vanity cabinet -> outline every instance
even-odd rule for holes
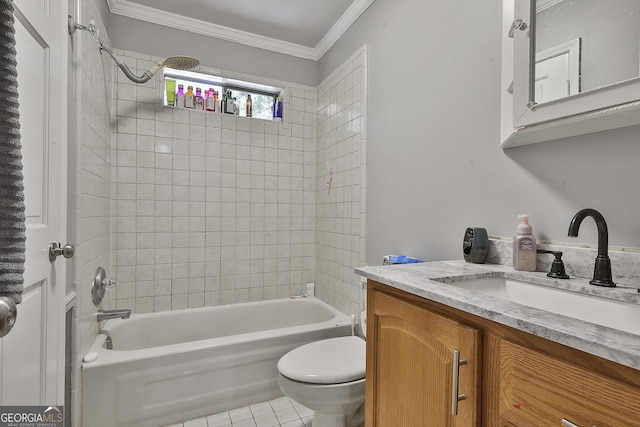
[[[540,352],[529,349],[506,340],[500,340],[499,346],[492,352],[488,352],[487,364],[496,364],[491,371],[493,375],[495,387],[499,392],[499,405],[493,409],[498,411],[499,426],[559,426],[563,418],[578,426],[640,426],[640,388],[623,383]]]
[[[368,296],[366,399],[366,427],[428,426],[444,426],[461,427],[478,425],[480,388],[479,382],[481,361],[479,356],[481,332],[477,329],[425,309],[414,302],[370,288]],[[453,394],[457,396],[464,395],[464,399],[454,401]]]
[[[601,358],[408,293],[373,281],[368,280],[367,344],[366,427],[482,426],[491,427],[529,427],[575,425],[581,427],[640,427],[640,371]],[[460,357],[469,361],[459,367],[459,394],[464,394],[466,399],[458,401],[458,415],[452,415],[453,362],[450,353],[455,349],[460,350]],[[563,419],[572,423],[563,425]]]

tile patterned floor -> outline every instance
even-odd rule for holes
[[[248,406],[221,413],[176,424],[167,427],[312,427],[313,411],[286,397],[282,397],[277,399]]]

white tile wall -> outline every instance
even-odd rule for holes
[[[314,279],[314,220],[315,88],[270,81],[264,83],[285,88],[285,123],[280,123],[213,113],[162,107],[163,87],[161,76],[143,85],[135,85],[118,72],[117,82],[116,173],[114,178],[115,198],[114,263],[117,280],[116,303],[119,308],[130,308],[137,312],[148,312],[285,297],[301,293],[303,284]],[[159,58],[132,52],[116,51],[139,76]],[[259,81],[256,77],[234,74],[236,78]]]
[[[112,178],[112,135],[111,122],[113,107],[113,63],[109,57],[100,54],[87,32],[77,31],[74,37],[75,68],[69,70],[75,74],[75,98],[69,101],[75,103],[76,117],[76,129],[69,129],[70,139],[69,167],[72,172],[69,196],[71,235],[76,248],[75,255],[68,263],[73,266],[73,278],[76,295],[73,320],[72,381],[72,425],[80,425],[80,412],[81,380],[80,368],[83,357],[94,341],[98,331],[95,313],[97,309],[92,302],[90,283],[98,266],[104,267],[108,272],[112,272],[111,260],[112,204],[111,186]],[[95,1],[84,1],[81,6],[80,15],[75,18],[84,23],[83,17],[95,17],[97,28],[104,28]],[[107,293],[101,308],[109,309],[111,294]],[[108,35],[101,33],[104,40],[108,43]]]
[[[367,104],[366,65],[367,46],[363,47],[318,86],[317,119],[317,134],[315,194],[316,211],[315,232],[315,281],[319,297],[346,313],[358,313],[364,296],[360,294],[359,279],[354,273],[353,268],[365,264],[365,197],[366,183],[365,164]],[[331,173],[331,185],[326,186]]]

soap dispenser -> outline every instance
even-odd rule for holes
[[[532,227],[529,223],[529,215],[519,215],[518,218],[520,222],[517,227],[517,232],[513,240],[513,265],[514,269],[522,271],[536,271],[536,256],[537,250],[536,239],[532,233]]]

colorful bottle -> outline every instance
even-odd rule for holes
[[[532,227],[529,223],[529,215],[519,215],[518,218],[520,222],[517,227],[517,232],[513,240],[513,265],[514,269],[522,271],[536,271],[536,260],[537,248],[536,239],[532,233]]]
[[[165,86],[167,101],[167,105],[170,106],[175,106],[176,85],[176,81],[172,79],[166,79]]]
[[[232,92],[231,90],[227,90],[227,92],[225,96],[225,101],[224,106],[223,113],[230,114],[234,114],[234,101],[232,96]]]
[[[280,97],[278,97],[276,101],[273,105],[273,120],[278,121],[282,121],[282,103]]]
[[[194,108],[198,110],[204,110],[204,97],[203,99],[201,88],[196,88],[196,94],[194,100]]]
[[[210,89],[206,92],[205,105],[205,110],[215,112],[216,110],[216,97],[215,92],[213,88],[208,88]]]
[[[176,92],[175,97],[175,106],[180,108],[184,108],[185,106],[185,97],[184,88],[182,84],[178,85],[178,92]]]
[[[249,94],[247,95],[246,106],[246,117],[252,117],[252,102],[251,95]]]
[[[185,108],[189,108],[193,109],[195,106],[195,96],[193,92],[193,87],[188,85],[187,89],[187,93],[185,95]]]

